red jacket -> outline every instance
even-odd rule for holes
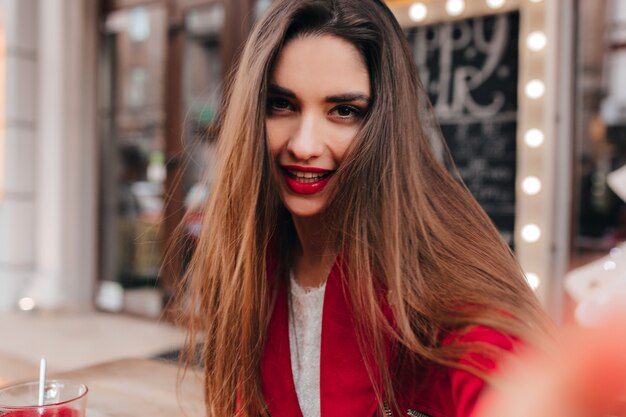
[[[337,263],[329,275],[326,286],[322,318],[322,330],[320,372],[320,395],[321,417],[368,417],[378,415],[378,402],[358,344],[349,305]],[[468,372],[454,368],[445,368],[433,365],[426,370],[423,377],[418,380],[400,384],[402,391],[396,394],[404,416],[457,417],[469,417],[485,384],[483,380]],[[269,327],[261,365],[262,384],[264,396],[273,417],[302,417],[293,379],[289,344],[287,288],[281,286]],[[513,348],[512,340],[500,333],[486,327],[478,327],[458,338],[462,342],[482,341],[509,350]],[[488,369],[495,369],[495,364],[482,358],[473,358],[480,361]]]

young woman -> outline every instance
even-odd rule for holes
[[[415,416],[454,417],[469,416],[496,363],[519,342],[530,345],[546,327],[543,313],[507,245],[465,187],[449,174],[430,150],[423,110],[428,108],[404,34],[388,8],[379,0],[277,0],[249,38],[226,99],[219,131],[220,160],[218,176],[189,274],[190,347],[201,341],[208,416]]]

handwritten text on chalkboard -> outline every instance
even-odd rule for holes
[[[519,12],[503,14],[415,28],[410,30],[407,34],[422,81],[432,102],[445,139],[462,178],[474,196],[490,216],[505,238],[512,245],[515,215],[516,144]]]

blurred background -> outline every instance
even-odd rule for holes
[[[60,370],[126,355],[155,356],[180,347],[183,331],[170,323],[168,307],[194,245],[201,221],[200,212],[211,188],[216,146],[211,128],[220,107],[223,83],[254,23],[271,4],[271,0],[0,0],[0,333],[21,335],[3,339],[0,350],[16,360],[1,363],[22,363],[27,370],[37,357],[52,352]],[[606,299],[626,302],[626,246],[626,147],[626,3],[622,0],[387,0],[404,28],[425,87],[439,120],[443,134],[462,177],[518,257],[531,286],[556,322],[593,325],[606,309]],[[167,249],[172,255],[165,265],[162,260]],[[174,232],[182,221],[182,239]],[[75,350],[85,353],[78,361]]]

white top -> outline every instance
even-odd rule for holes
[[[289,337],[292,372],[298,399],[304,417],[320,417],[320,361],[322,314],[325,289],[325,283],[315,288],[302,288],[292,276],[290,288]]]

